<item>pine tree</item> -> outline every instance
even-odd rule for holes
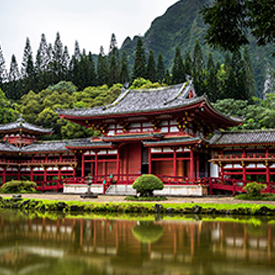
[[[205,89],[204,86],[204,61],[200,44],[198,39],[197,38],[195,45],[193,54],[192,67],[192,74],[194,86],[196,91],[198,95],[202,95],[203,94]]]
[[[22,67],[21,67],[22,87],[22,93],[25,94],[29,92],[31,90],[35,90],[37,82],[36,80],[35,82],[35,70],[33,60],[32,52],[30,43],[29,38],[27,38],[23,56]]]
[[[91,52],[90,51],[87,58],[88,64],[88,68],[89,82],[89,86],[96,86],[97,84],[97,78],[95,68],[95,64],[93,58],[93,56]]]
[[[108,78],[109,77],[108,62],[106,57],[104,53],[104,49],[101,45],[100,50],[100,52],[98,57],[97,68],[98,84],[101,85],[107,84],[109,83]]]
[[[109,61],[109,86],[111,86],[114,84],[119,82],[120,78],[120,62],[119,51],[117,47],[117,43],[116,39],[115,34],[112,34],[110,44],[108,59]]]
[[[21,70],[21,74],[22,78],[27,78],[34,74],[33,69],[34,66],[33,63],[32,51],[29,38],[27,36],[26,43],[24,50],[22,65]]]
[[[8,98],[12,99],[16,99],[15,100],[20,98],[22,94],[20,90],[20,74],[17,61],[15,55],[12,55],[9,74],[8,76],[8,80],[9,80],[7,91],[6,93]]]
[[[52,84],[54,84],[62,80],[63,76],[63,45],[61,41],[59,32],[57,32],[56,38],[53,49],[52,53],[51,70],[51,76]]]
[[[248,99],[248,92],[246,86],[246,77],[244,63],[242,56],[240,51],[236,50],[237,51],[234,51],[232,55],[231,66],[234,73],[234,74],[236,85],[235,87],[232,87],[232,98],[237,99]]]
[[[192,60],[189,52],[187,50],[184,64],[185,70],[185,74],[191,77],[192,73]]]
[[[248,48],[249,47],[245,46],[243,55],[245,71],[246,75],[246,87],[248,92],[248,96],[250,100],[253,96],[256,96],[255,82],[253,70],[249,53]]]
[[[130,80],[128,65],[128,63],[127,56],[125,51],[123,51],[121,61],[120,79],[120,83],[124,84],[126,87],[129,82]]]
[[[176,49],[175,55],[173,63],[172,72],[172,82],[173,84],[177,84],[185,82],[185,70],[183,62],[180,51],[179,46],[177,46]]]
[[[69,72],[70,58],[67,46],[66,47],[65,45],[64,50],[62,57],[62,72],[63,80],[69,80]]]
[[[148,60],[146,71],[147,79],[148,79],[152,82],[156,82],[157,81],[156,74],[156,64],[154,59],[154,55],[152,50],[150,50]]]
[[[77,61],[80,61],[81,59],[81,53],[80,48],[78,42],[79,41],[75,41],[74,56]]]
[[[37,51],[35,65],[35,73],[37,82],[36,85],[36,90],[40,90],[39,91],[47,87],[48,86],[47,79],[47,71],[50,60],[49,61],[48,50],[48,46],[46,40],[46,38],[44,34],[42,34],[41,37],[41,39],[39,47]]]
[[[165,73],[165,69],[162,55],[160,52],[158,56],[157,67],[157,71],[156,73],[157,77],[156,75],[157,80],[159,83],[163,83]]]
[[[133,76],[133,80],[141,77],[142,78],[146,78],[146,61],[145,52],[143,47],[143,43],[141,37],[139,37],[137,41],[136,51],[134,63]]]
[[[5,61],[2,50],[1,45],[0,46],[0,89],[3,89],[3,85],[7,80],[7,76],[8,78],[5,64]]]

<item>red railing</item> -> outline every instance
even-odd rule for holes
[[[228,154],[220,155],[216,154],[212,156],[212,159],[229,160],[247,159],[275,159],[275,154],[256,153],[248,153],[244,155],[240,153],[238,154]]]
[[[240,193],[244,192],[243,187],[248,183],[253,181],[246,181],[235,179],[217,178],[213,177],[209,177],[190,179],[187,177],[172,176],[164,175],[156,175],[161,179],[165,185],[203,185],[208,186],[209,193],[210,195],[214,194],[214,190],[221,190],[230,191],[234,197],[237,191]],[[123,185],[132,185],[136,178],[140,176],[140,174],[121,174],[119,175],[113,174],[109,175],[100,175],[92,177],[92,184],[96,184],[103,185],[103,194],[105,194],[108,189],[112,184]],[[38,181],[36,182],[38,186],[37,190],[44,192],[45,191],[54,190],[58,191],[58,190],[62,189],[64,184],[73,184],[86,185],[87,183],[86,177],[74,177],[66,179],[47,181],[48,182]],[[263,183],[267,185],[263,192],[264,193],[275,193],[275,183],[271,182],[272,183]]]
[[[50,160],[25,160],[21,161],[15,160],[4,160],[6,161],[0,160],[0,164],[14,164],[19,165],[17,164],[24,165],[41,164],[73,164],[77,162],[73,159],[68,159],[56,160],[52,160],[48,159]]]
[[[36,181],[37,186],[36,190],[39,191],[43,192],[47,191],[56,190],[56,192],[57,192],[62,189],[63,189],[63,181],[65,180],[53,180],[45,182],[43,181]]]

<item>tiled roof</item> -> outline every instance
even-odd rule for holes
[[[144,140],[149,139],[159,139],[163,137],[163,134],[161,133],[145,133],[141,134],[131,134],[119,135],[109,136],[103,137],[103,140],[106,141],[111,141],[115,142],[119,140],[138,140],[136,139]]]
[[[0,151],[5,152],[10,152],[33,153],[40,152],[38,153],[51,152],[65,152],[70,144],[76,144],[74,143],[85,144],[85,143],[89,144],[90,139],[79,139],[77,140],[68,140],[48,141],[44,141],[36,142],[30,145],[26,145],[25,147],[21,148],[19,148],[13,145],[11,145],[7,143],[0,143]]]
[[[52,131],[52,129],[47,129],[40,127],[37,126],[24,121],[24,118],[23,120],[21,116],[16,122],[9,123],[1,125],[0,126],[0,133],[14,130],[19,129],[24,129],[28,131],[35,132],[39,134],[44,134],[51,133]]]
[[[184,137],[166,138],[163,139],[158,141],[145,141],[142,143],[146,146],[153,146],[157,145],[162,146],[173,144],[173,145],[177,145],[192,143],[202,141],[207,141],[200,137],[194,137],[184,136]]]
[[[211,145],[224,145],[245,144],[255,144],[264,143],[262,144],[269,143],[275,143],[275,129],[269,129],[265,130],[249,130],[243,131],[221,132],[216,132],[211,139],[210,142]]]
[[[98,148],[103,147],[101,148],[112,147],[113,145],[113,143],[112,142],[94,141],[81,141],[79,142],[72,142],[67,145],[67,148],[86,148],[84,149],[91,148]]]
[[[18,147],[11,145],[7,143],[0,143],[0,152],[20,152],[20,149]]]
[[[201,100],[203,98],[196,98],[188,99],[189,92],[192,90],[194,94],[192,82],[188,82],[190,83],[181,84],[154,89],[140,90],[127,90],[121,93],[121,94],[112,104],[105,106],[81,109],[67,110],[62,110],[57,112],[61,115],[70,115],[80,117],[105,115],[118,114],[137,113],[151,111],[157,111],[169,109],[172,107],[184,106]]]

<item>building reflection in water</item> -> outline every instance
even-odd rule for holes
[[[37,274],[41,275],[48,274],[86,274],[91,271],[95,274],[235,274],[273,274],[275,267],[275,225],[266,223],[259,225],[251,223],[184,221],[140,221],[97,219],[92,220],[86,219],[66,219],[59,218],[54,221],[46,218],[40,219],[17,219],[2,215],[0,226],[0,274]]]

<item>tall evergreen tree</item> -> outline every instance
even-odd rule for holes
[[[6,69],[4,56],[2,51],[1,44],[0,46],[0,89],[3,88],[3,84],[7,81],[7,73]]]
[[[145,78],[146,78],[146,62],[145,51],[143,45],[143,43],[141,37],[139,37],[137,41],[136,51],[135,56],[133,74],[133,80],[140,77]]]
[[[255,82],[253,70],[249,53],[248,48],[249,47],[245,46],[243,55],[245,71],[246,75],[246,86],[248,93],[249,98],[253,97],[251,96],[256,96]]]
[[[23,56],[22,67],[21,67],[22,87],[22,93],[24,94],[30,91],[31,90],[35,90],[37,81],[35,81],[35,70],[33,60],[32,52],[29,38],[27,38]]]
[[[75,41],[74,56],[77,61],[80,61],[81,59],[81,53],[78,41]]]
[[[62,72],[63,80],[69,80],[69,69],[70,61],[70,57],[67,46],[66,47],[65,45],[64,50],[62,57]]]
[[[51,68],[52,84],[54,84],[62,80],[63,76],[63,44],[62,44],[59,32],[57,32],[56,38],[53,49],[52,54]]]
[[[115,34],[112,34],[110,44],[108,59],[109,61],[109,86],[111,86],[114,84],[119,82],[120,78],[120,62],[119,51],[117,47],[117,43],[116,39]]]
[[[37,82],[36,84],[36,88],[37,90],[41,90],[47,87],[47,71],[50,60],[49,61],[48,50],[48,46],[46,40],[46,38],[44,34],[42,34],[41,37],[41,39],[39,47],[37,51],[35,65],[35,73]]]
[[[120,83],[121,83],[127,86],[127,84],[128,84],[130,80],[128,64],[127,56],[125,51],[123,51],[121,61],[120,78]]]
[[[248,92],[246,86],[246,77],[244,65],[244,62],[242,58],[241,52],[238,50],[237,50],[233,52],[232,57],[231,66],[234,73],[235,81],[236,81],[236,85],[234,88],[232,85],[232,98],[237,99],[248,99]]]
[[[204,86],[204,61],[200,44],[198,38],[195,43],[194,52],[193,51],[192,70],[192,74],[194,86],[198,95],[202,95],[204,92],[205,87]]]
[[[87,57],[88,67],[89,82],[88,85],[91,86],[96,86],[97,84],[97,78],[95,68],[95,64],[93,58],[93,56],[91,52],[90,51]]]
[[[163,83],[165,73],[165,69],[162,55],[160,52],[158,56],[157,66],[157,70],[156,74],[157,80],[159,83]]]
[[[9,80],[7,91],[7,97],[11,99],[19,99],[22,95],[20,88],[20,74],[18,65],[15,55],[12,55],[9,74],[8,76],[8,80]]]
[[[146,71],[147,79],[148,79],[152,82],[156,82],[157,81],[156,74],[156,65],[153,52],[154,51],[150,50],[148,60]]]
[[[177,84],[185,82],[185,70],[181,54],[179,47],[177,45],[175,55],[173,63],[172,72],[172,82],[173,84]]]
[[[206,80],[205,91],[207,94],[211,102],[212,101],[216,101],[218,99],[219,93],[218,95],[217,79],[216,68],[215,64],[213,60],[213,57],[211,53],[209,53],[207,65]]]
[[[108,77],[109,79],[109,70],[108,61],[104,53],[104,49],[101,45],[100,50],[100,52],[98,57],[97,68],[98,84],[101,85],[108,84],[109,82]]]
[[[33,74],[33,70],[32,72],[34,66],[33,63],[32,51],[29,38],[27,36],[26,40],[26,44],[24,50],[22,65],[21,70],[21,74],[22,78],[26,78],[30,77],[30,74]],[[31,66],[31,71],[30,69]]]
[[[190,54],[187,50],[184,64],[185,68],[185,71],[186,75],[190,76],[191,78],[192,72],[192,59]]]

